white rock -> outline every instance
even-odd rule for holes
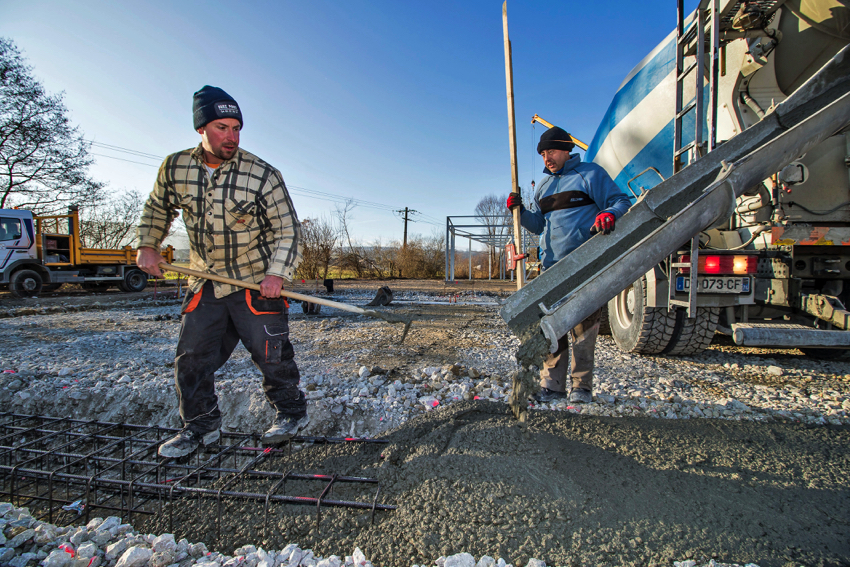
[[[73,561],[72,555],[62,550],[56,549],[51,552],[43,562],[43,567],[64,567]]]
[[[777,366],[772,365],[767,367],[767,373],[768,375],[777,376],[782,376],[784,373],[783,369]]]
[[[300,563],[301,567],[315,567],[317,560],[314,556],[313,551],[308,549],[304,551],[304,555],[302,558]]]
[[[533,558],[531,558],[526,565],[526,567],[547,567],[545,562],[544,561]]]
[[[366,562],[365,556],[361,550],[357,547],[352,554],[353,565],[356,567],[361,567],[365,566]]]
[[[16,548],[22,545],[29,540],[34,537],[35,533],[35,529],[26,529],[12,538],[7,541],[6,546],[9,547]]]
[[[105,556],[107,560],[114,560],[126,551],[129,545],[128,540],[123,539],[107,546]]]
[[[110,542],[112,538],[112,534],[107,530],[99,530],[91,537],[91,541],[97,545],[102,547]]]
[[[105,519],[101,524],[97,526],[97,530],[111,530],[112,528],[116,528],[121,525],[121,519],[114,516],[110,516]]]
[[[495,567],[496,563],[495,559],[489,556],[485,555],[481,557],[481,558],[476,565],[476,567]]]
[[[76,547],[80,545],[83,542],[89,540],[89,535],[87,530],[83,527],[78,530],[72,534],[69,541]]]
[[[365,378],[369,377],[371,373],[369,369],[365,366],[361,366],[359,370],[358,374],[360,378]]]
[[[58,537],[53,527],[49,524],[42,524],[35,528],[34,542],[39,545],[44,545],[52,542]],[[5,537],[3,537],[3,542],[0,543],[5,543]]]
[[[169,551],[160,551],[153,554],[147,563],[148,567],[165,567],[173,563],[174,559],[173,554]]]
[[[77,549],[76,554],[77,558],[90,558],[95,556],[98,550],[97,545],[91,541],[83,544]]]
[[[166,533],[155,538],[152,543],[152,548],[155,553],[163,552],[166,551],[173,554],[178,547],[173,534]]]
[[[289,566],[295,566],[299,565],[301,561],[305,554],[298,546],[294,546],[292,550],[290,551],[288,556],[282,554],[287,561]],[[285,553],[286,547],[284,551]]]
[[[239,556],[246,556],[252,553],[256,553],[257,549],[255,545],[246,545],[239,548],[234,551],[234,555]]]
[[[320,560],[316,565],[316,567],[341,567],[342,563],[341,559],[337,555],[333,555],[328,558]]]
[[[146,565],[153,554],[152,550],[148,547],[134,546],[125,551],[118,561],[115,567],[142,567]]]
[[[445,562],[444,567],[475,567],[476,563],[474,557],[470,554],[464,552],[447,557]]]

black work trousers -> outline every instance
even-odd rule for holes
[[[279,417],[290,416],[300,418],[307,414],[305,396],[298,387],[300,377],[289,336],[287,309],[283,299],[261,299],[258,291],[245,290],[217,299],[211,282],[207,282],[199,293],[188,292],[183,304],[182,321],[175,362],[175,371],[179,409],[184,426],[199,433],[206,433],[219,428],[222,420],[214,383],[214,373],[227,361],[240,340],[251,354],[253,362],[262,373],[265,396]]]

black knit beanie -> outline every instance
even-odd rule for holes
[[[556,126],[549,129],[542,134],[537,147],[538,154],[548,149],[557,149],[566,151],[570,151],[574,148],[574,144],[570,135],[566,131]]]
[[[215,120],[225,118],[233,118],[239,121],[240,125],[243,125],[243,120],[241,112],[237,103],[233,98],[220,88],[207,85],[201,89],[194,93],[193,104],[193,114],[194,128],[196,130]]]

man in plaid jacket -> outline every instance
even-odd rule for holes
[[[227,361],[240,339],[263,375],[263,388],[268,401],[276,411],[276,420],[262,438],[267,443],[278,443],[292,437],[308,424],[305,396],[298,388],[299,374],[289,336],[287,307],[280,294],[284,280],[291,281],[302,256],[301,228],[280,171],[238,146],[243,121],[237,102],[220,88],[205,86],[193,95],[194,127],[201,136],[200,146],[169,155],[161,165],[155,186],[145,204],[137,232],[138,243],[137,264],[145,272],[161,278],[159,250],[173,220],[181,209],[190,242],[190,265],[192,269],[260,284],[260,292],[195,278],[189,280],[190,289],[182,305],[182,321],[175,362],[177,394],[183,429],[158,449],[162,457],[179,457],[189,454],[200,445],[218,442],[221,417],[214,385],[214,373]]]

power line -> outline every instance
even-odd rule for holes
[[[375,202],[308,188],[287,184],[287,188],[291,194],[299,196],[320,199],[329,199],[336,202],[345,203],[349,202],[358,206],[389,212],[398,212],[398,209],[385,203]],[[93,140],[86,140],[90,145],[107,150],[139,157],[161,161],[165,159],[165,157],[120,146],[98,142]],[[92,155],[155,168],[160,166],[109,155],[91,152]],[[433,217],[412,210],[408,213],[415,213],[422,216],[421,222],[435,226],[443,226],[443,222]],[[414,219],[408,219],[412,222],[420,222]]]
[[[164,157],[123,147],[93,141],[89,141],[90,145],[105,149],[134,155],[151,159],[162,160],[164,159]]]
[[[107,155],[90,152],[90,155],[98,156],[130,163],[138,164],[154,168],[158,168],[160,166],[147,163],[140,162]]]

